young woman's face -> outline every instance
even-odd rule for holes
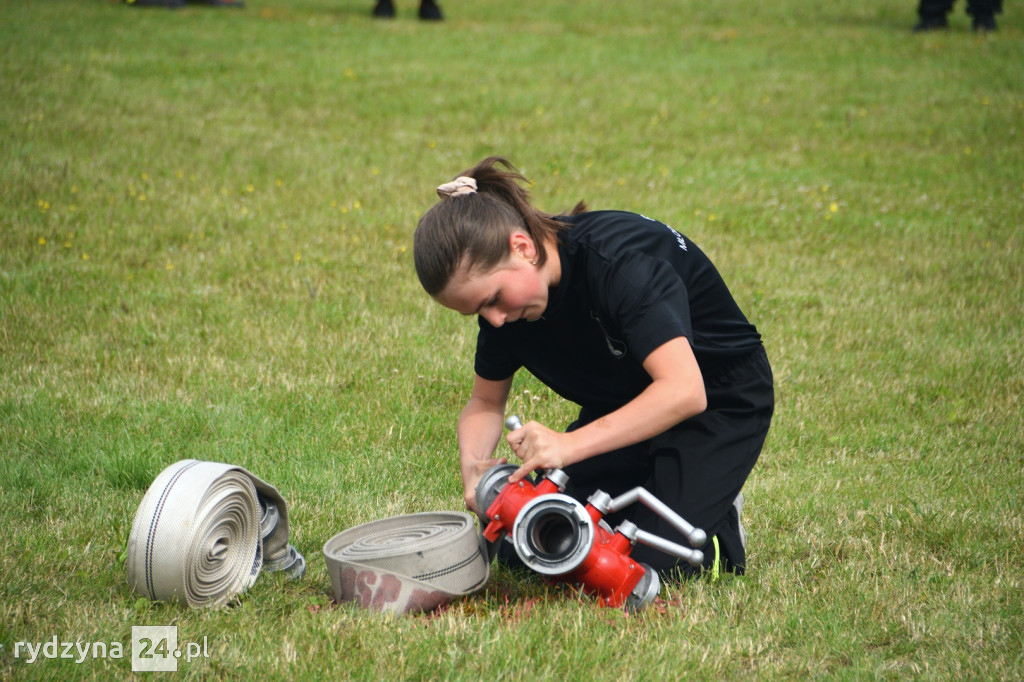
[[[495,327],[523,319],[534,321],[541,317],[548,304],[549,280],[543,269],[531,264],[530,260],[516,253],[512,253],[509,258],[495,268],[486,272],[462,268],[453,277],[445,289],[435,299],[446,307],[467,315],[478,314]]]

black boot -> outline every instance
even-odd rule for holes
[[[983,15],[975,15],[972,22],[973,30],[977,33],[986,33],[996,31],[997,27],[993,14],[985,14]]]
[[[443,19],[441,11],[435,0],[422,0],[419,10],[419,19],[424,20],[439,21]]]
[[[948,28],[948,21],[946,15],[930,15],[928,16],[922,16],[917,24],[913,28],[913,32],[921,32],[939,30],[943,30]]]
[[[395,18],[395,9],[392,0],[379,0],[373,10],[373,16],[379,18]]]
[[[156,7],[172,9],[178,9],[186,6],[186,0],[127,0],[127,4],[137,7]]]

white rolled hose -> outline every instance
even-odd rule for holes
[[[329,539],[323,550],[335,598],[338,603],[351,602],[370,610],[391,613],[429,611],[480,589],[489,578],[489,557],[472,515],[459,512],[427,512],[382,519],[348,529]]]
[[[183,460],[164,468],[147,491],[136,513],[128,543],[127,570],[129,585],[139,594],[152,600],[171,600],[197,607],[219,606],[253,585],[261,571],[285,571],[295,579],[305,574],[305,559],[288,542],[289,525],[286,503],[276,489],[241,467],[226,464],[193,460]]]

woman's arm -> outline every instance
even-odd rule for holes
[[[662,433],[682,421],[706,410],[706,397],[702,376],[688,340],[682,336],[661,345],[647,356],[642,365],[651,377],[652,383],[634,399],[618,409],[577,430],[566,433],[554,431],[536,422],[529,422],[519,429],[508,434],[507,441],[524,464],[509,478],[514,483],[535,469],[561,468],[584,459],[646,440]]]
[[[499,381],[491,381],[475,375],[470,398],[459,418],[458,429],[459,457],[466,507],[477,512],[483,511],[477,508],[475,488],[482,475],[493,466],[505,463],[506,459],[493,457],[503,429],[504,413],[505,406],[512,382],[512,377]]]

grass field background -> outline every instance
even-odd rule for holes
[[[26,661],[13,655],[16,641],[129,642],[132,625],[177,625],[180,643],[207,639],[211,657],[178,667],[189,678],[482,679],[872,678],[1019,679],[1024,673],[1024,530],[1022,526],[1024,333],[1024,4],[1010,0],[996,35],[975,36],[959,2],[946,33],[912,35],[913,2],[540,2],[445,2],[446,22],[420,23],[412,0],[400,2],[396,21],[373,21],[370,1],[250,0],[245,9],[144,10],[104,1],[0,2],[0,522],[7,540],[0,563],[0,678],[128,678],[129,660]],[[485,590],[434,614],[389,619],[332,604],[321,548],[333,534],[359,523],[402,513],[461,508],[454,426],[470,386],[475,324],[432,303],[419,287],[411,263],[411,232],[439,183],[494,152],[508,156],[532,180],[535,203],[554,212],[585,198],[593,207],[638,210],[675,226],[710,254],[764,338],[777,380],[777,413],[764,453],[745,490],[750,572],[741,579],[666,586],[656,607],[631,617],[570,592],[498,569]],[[122,552],[141,496],[162,468],[185,457],[241,464],[278,487],[290,503],[294,542],[310,563],[303,583],[265,575],[230,608],[200,611],[142,600],[127,587]],[[574,410],[526,375],[513,386],[513,409],[562,428]]]

